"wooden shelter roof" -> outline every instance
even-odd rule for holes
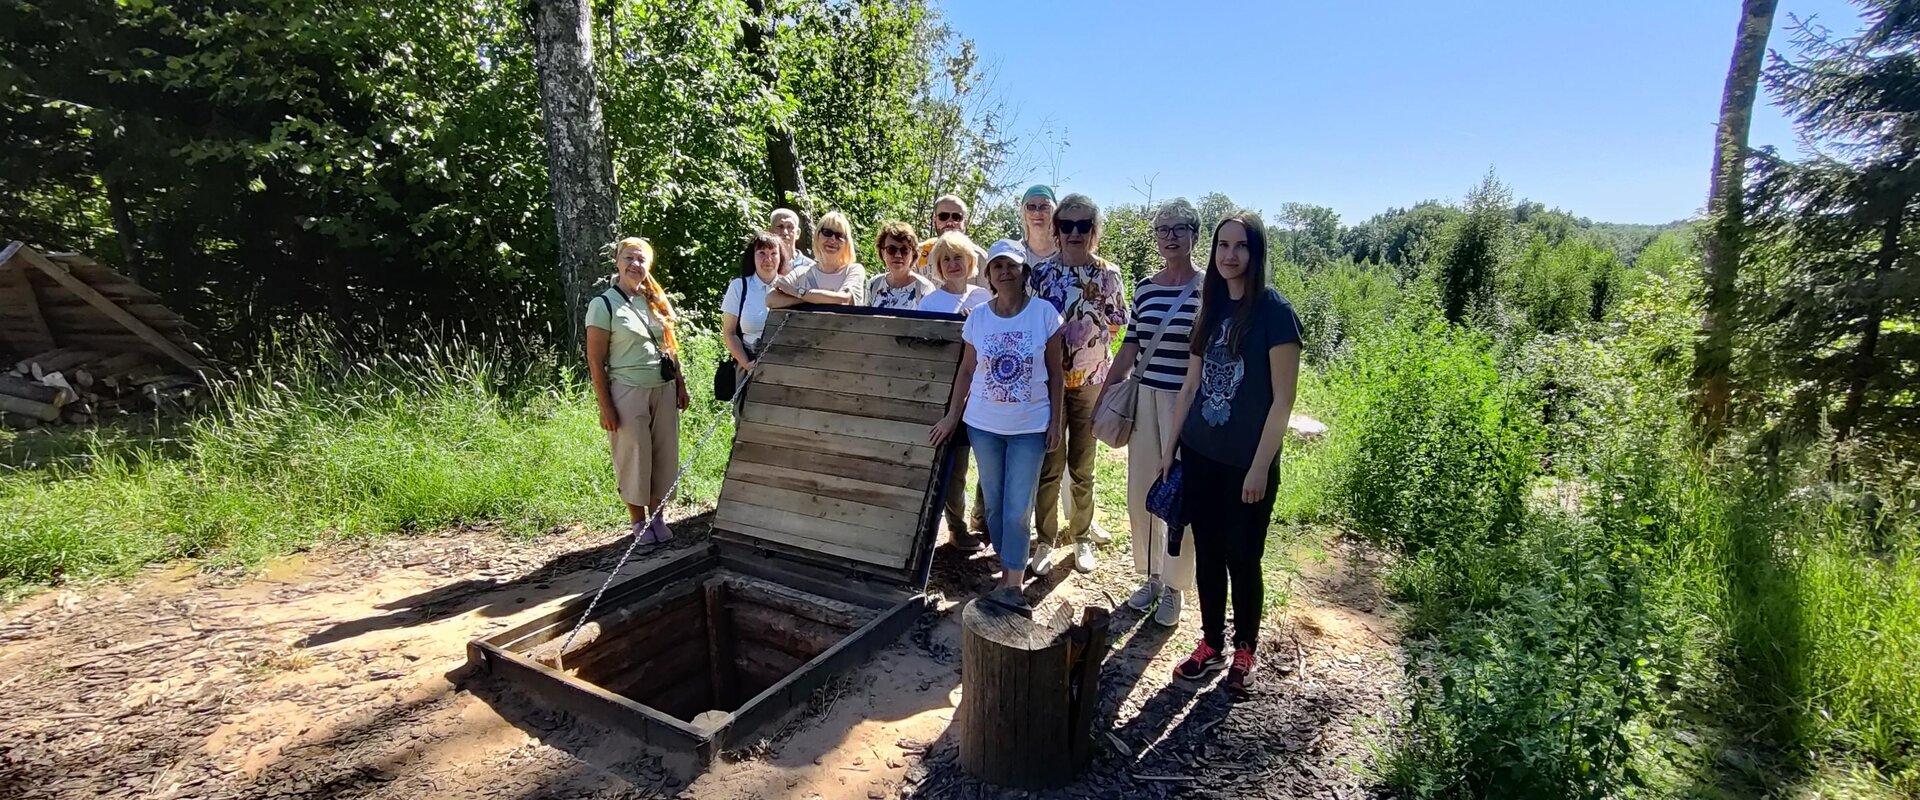
[[[14,240],[0,249],[0,351],[10,356],[6,363],[58,348],[79,348],[107,353],[142,353],[198,371],[211,371],[198,331],[162,303],[160,297],[131,279],[78,253],[44,253]]]

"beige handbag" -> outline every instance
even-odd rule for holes
[[[1094,412],[1091,431],[1098,440],[1116,449],[1126,447],[1134,428],[1138,385],[1142,374],[1151,360],[1172,318],[1191,296],[1205,277],[1197,275],[1182,291],[1169,309],[1168,313],[1136,358],[1132,372],[1124,381],[1102,395]]]

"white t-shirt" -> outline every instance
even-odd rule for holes
[[[739,318],[739,326],[744,342],[749,349],[756,347],[764,327],[768,312],[766,297],[771,285],[761,280],[757,274],[734,279],[728,284],[721,306],[722,313],[736,314]],[[743,304],[741,294],[744,286],[749,288]]]
[[[968,316],[963,326],[963,338],[978,354],[963,420],[967,425],[1000,435],[1014,435],[1046,432],[1049,419],[1048,372],[1045,355],[1046,342],[1064,324],[1061,315],[1047,302],[1034,298],[1015,316],[1004,319],[987,306]]]
[[[918,306],[918,310],[942,313],[956,313],[967,316],[976,308],[989,302],[992,296],[989,290],[976,286],[969,285],[965,295],[956,295],[943,287],[934,290],[922,297]]]

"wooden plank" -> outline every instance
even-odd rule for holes
[[[963,345],[957,338],[953,341],[924,342],[911,339],[903,341],[897,337],[841,330],[831,330],[790,327],[779,333],[779,342],[768,349],[768,356],[786,349],[803,349],[822,350],[865,355],[880,355],[953,364],[957,363],[963,351]]]
[[[61,410],[56,406],[6,394],[0,394],[0,411],[28,416],[43,422],[50,422],[59,418]]]
[[[852,394],[771,384],[764,384],[751,387],[749,397],[755,403],[851,414],[879,419],[931,424],[943,417],[947,410],[945,404]]]
[[[164,336],[79,279],[43,258],[31,248],[21,248],[15,258],[22,258],[77,295],[83,298],[165,355],[194,370],[211,372],[211,367]]]
[[[785,320],[785,327],[819,330],[857,332],[887,336],[900,336],[949,342],[960,342],[962,322],[958,320],[936,320],[876,315],[837,314],[830,312],[807,312],[781,309],[770,312],[766,325],[766,330],[773,330]]]
[[[710,688],[714,706],[732,708],[735,704],[734,698],[737,691],[734,672],[720,667],[733,661],[736,634],[735,618],[728,609],[729,586],[721,580],[708,580],[704,586],[704,598],[707,621]]]
[[[919,489],[840,477],[746,461],[735,461],[729,464],[723,486],[737,482],[871,505],[916,514],[923,505],[923,495]]]
[[[736,429],[736,441],[794,449],[809,454],[818,453],[850,457],[902,466],[925,466],[931,464],[935,454],[934,449],[924,442],[908,443],[884,441],[857,436],[822,436],[817,431],[750,422],[741,422]]]
[[[721,523],[733,523],[782,532],[787,541],[802,540],[839,548],[836,555],[877,564],[897,564],[911,553],[911,536],[796,513],[786,509],[736,501],[725,501],[716,506],[716,519]]]
[[[950,361],[935,361],[897,357],[890,354],[850,354],[806,348],[777,348],[763,355],[759,363],[804,367],[823,370],[895,378],[944,382],[950,385],[958,370],[957,359]]]
[[[886,377],[767,363],[763,361],[755,368],[753,382],[758,385],[772,384],[807,389],[845,392],[929,403],[946,403],[950,398],[951,379],[944,381]],[[750,387],[747,401],[750,406],[754,399]]]
[[[829,627],[758,603],[741,600],[730,605],[733,625],[740,638],[761,643],[803,660],[808,660],[829,649],[852,630]]]
[[[56,306],[45,309],[45,319],[50,328],[69,335],[100,334],[123,334],[126,330],[114,321],[89,306]],[[177,318],[154,320],[136,314],[135,316],[156,330],[168,334],[183,333],[190,327],[185,321]]]
[[[749,443],[735,443],[727,475],[765,484],[793,488],[786,482],[768,479],[769,470],[735,470],[736,465],[755,464],[792,471],[802,476],[812,474],[830,476],[854,482],[900,487],[916,494],[922,494],[931,475],[930,467],[907,467],[835,455],[829,455]]]
[[[533,695],[545,705],[565,709],[630,732],[645,742],[686,751],[694,750],[708,739],[706,734],[677,719],[630,699],[589,683],[573,679],[513,652],[502,649],[486,641],[476,641],[469,644],[469,662],[477,672],[497,674],[510,684]]]
[[[800,515],[884,531],[899,531],[908,536],[918,527],[917,509],[911,512],[838,497],[831,497],[748,482],[743,480],[724,481],[720,500],[746,503],[783,510]]]
[[[138,304],[149,304],[161,302],[160,296],[152,291],[138,285],[129,283],[105,283],[95,287],[96,291],[118,302]],[[61,285],[50,280],[46,280],[38,286],[44,294],[42,299],[45,306],[74,306],[88,304],[84,298],[71,292]]]
[[[778,406],[761,405],[750,402],[742,410],[742,420],[812,431],[824,438],[834,436],[853,436],[903,444],[926,445],[932,425],[873,419],[849,415]]]
[[[7,259],[0,259],[0,306],[15,310],[12,314],[23,321],[25,337],[8,336],[20,351],[27,352],[39,352],[60,347],[44,316],[39,299],[28,277],[24,260],[14,257],[25,248],[18,241],[8,244]],[[16,327],[10,330],[22,330]]]
[[[838,541],[826,541],[797,534],[785,524],[780,531],[764,527],[767,510],[749,507],[738,504],[730,504],[720,508],[716,516],[716,527],[738,534],[780,543],[809,552],[824,553],[859,562],[900,569],[905,556],[891,556]]]

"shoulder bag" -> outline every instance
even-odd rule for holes
[[[1184,305],[1203,279],[1197,276],[1184,287],[1136,359],[1132,372],[1129,376],[1102,396],[1094,412],[1091,431],[1097,439],[1116,449],[1127,446],[1134,427],[1138,384],[1174,316]]]

